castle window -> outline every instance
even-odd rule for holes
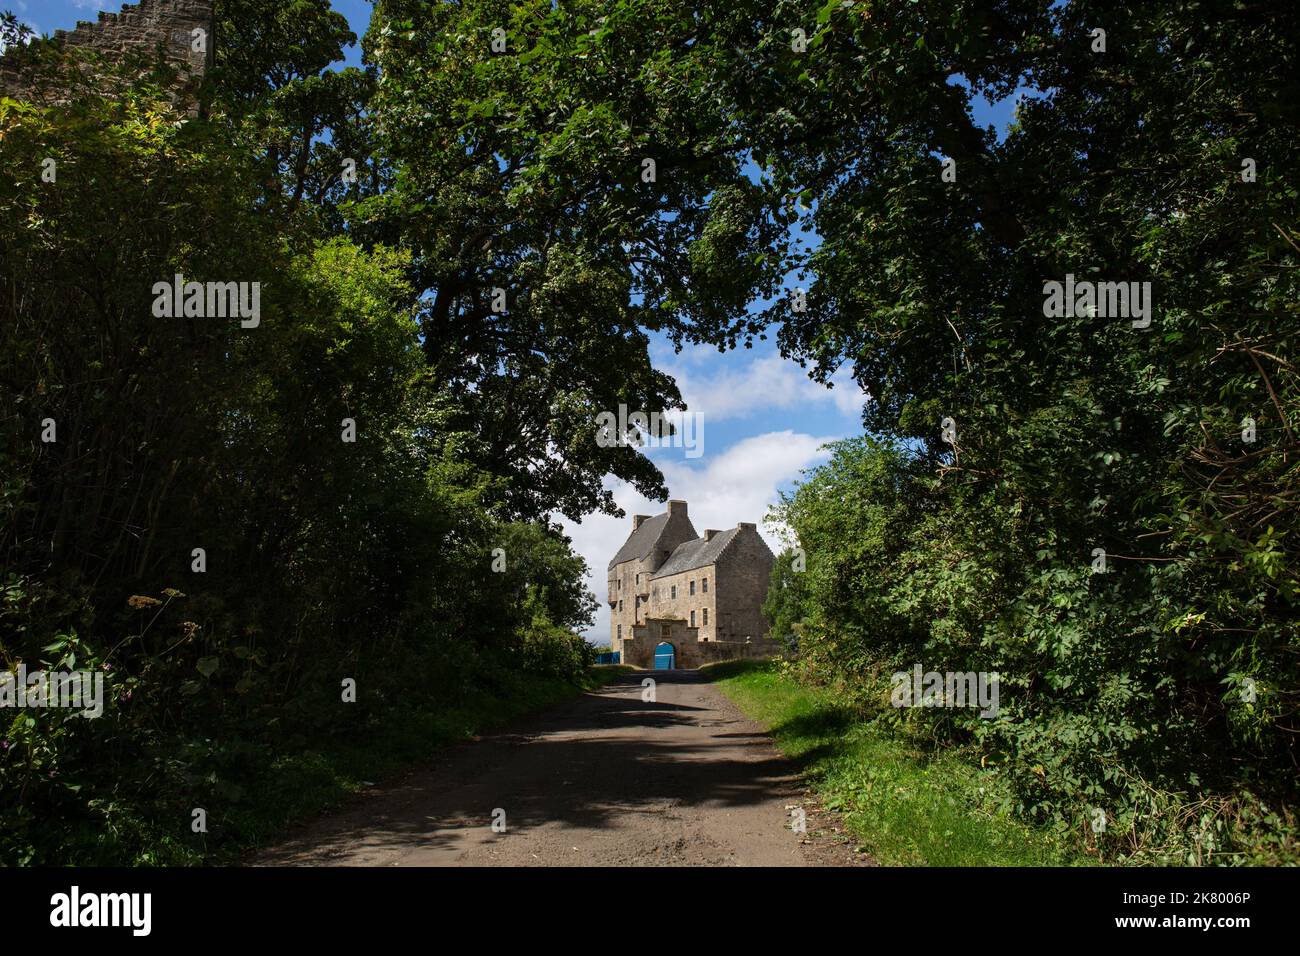
[[[704,608],[702,612],[702,623],[704,626],[708,626],[708,609]]]
[[[690,625],[695,628],[696,625],[696,611],[691,609],[690,616]]]
[[[694,597],[695,594],[695,581],[691,580],[689,583],[689,594]]]
[[[704,593],[708,593],[708,580],[705,576],[702,580],[702,590]]]
[[[618,626],[617,624],[617,635],[620,640],[621,638],[621,633],[622,627],[620,623]]]
[[[670,599],[675,600],[677,595],[676,594],[677,589],[675,585],[670,586]]]
[[[624,604],[623,600],[620,600],[619,602],[618,609],[621,613],[624,609]]]

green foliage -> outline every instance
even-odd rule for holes
[[[1263,733],[1233,683],[1233,654],[1195,654],[1184,644],[1189,622],[1169,610],[1187,599],[1188,580],[1178,561],[1149,564],[1135,582],[1135,572],[1095,575],[1088,561],[1050,561],[1050,533],[1033,534],[1015,503],[931,476],[921,453],[864,437],[836,445],[830,463],[812,472],[778,510],[808,554],[799,633],[804,678],[827,683],[902,738],[973,748],[983,765],[998,772],[1013,795],[1006,809],[1075,832],[1083,843],[1098,844],[1108,858],[1181,862],[1290,858],[1293,836],[1271,848],[1272,834],[1293,832],[1287,808],[1294,779],[1279,767],[1291,743],[1285,736]],[[925,670],[998,673],[1000,714],[987,721],[971,709],[890,708],[890,676],[920,663]],[[1100,840],[1086,824],[1094,807],[1105,810],[1110,824]],[[1266,650],[1247,633],[1240,640],[1258,660]],[[1283,673],[1291,662],[1284,657],[1262,666]],[[1206,845],[1206,833],[1218,827],[1214,843]]]
[[[805,586],[806,578],[797,563],[802,560],[795,551],[787,550],[778,555],[774,566],[769,589],[765,598],[762,610],[770,624],[772,634],[775,639],[784,641],[791,652],[797,652],[799,644],[799,631],[808,612],[808,596]]]
[[[1293,859],[1297,710],[1300,705],[1297,336],[1300,198],[1293,168],[1300,13],[1288,5],[1169,2],[986,0],[694,4],[677,0],[545,2],[378,0],[362,69],[331,70],[351,32],[323,0],[235,0],[221,5],[216,68],[202,85],[197,119],[177,110],[164,66],[121,72],[108,100],[87,89],[110,66],[75,62],[44,42],[11,52],[70,86],[70,104],[50,109],[0,100],[0,641],[7,664],[66,654],[112,669],[118,715],[71,725],[24,715],[0,764],[6,848],[19,859],[58,861],[105,829],[128,856],[167,855],[195,790],[234,802],[250,764],[356,722],[372,727],[414,687],[492,681],[502,659],[568,679],[590,658],[570,632],[591,614],[580,563],[548,520],[616,509],[607,475],[662,496],[662,474],[635,449],[594,442],[596,412],[678,407],[677,386],[649,363],[647,331],[732,349],[775,327],[779,348],[823,381],[845,366],[868,394],[865,438],[844,443],[779,509],[806,554],[806,571],[783,555],[767,607],[782,637],[796,636],[807,678],[833,685],[907,739],[971,746],[1013,794],[1010,811],[1079,832],[1108,859],[1224,861]],[[1004,700],[994,721],[951,710],[883,708],[891,672],[918,662],[933,670],[998,671]],[[174,276],[262,282],[262,324],[153,317],[151,287]],[[1045,315],[1042,283],[1065,277],[1152,283],[1151,326],[1104,314]],[[1001,98],[1032,87],[1004,140],[972,123],[972,97]],[[56,811],[83,828],[65,844],[37,844],[29,821]],[[367,689],[344,718],[335,702],[344,676]],[[1097,840],[1080,823],[1098,806],[1114,821]],[[780,292],[791,283],[808,287],[806,312]],[[1089,30],[1107,27],[1108,52],[1093,53]],[[207,550],[208,572],[189,570],[194,547]],[[807,52],[790,44],[792,27],[809,30]],[[58,442],[39,440],[45,418],[57,422]],[[6,18],[0,41],[22,40]]]
[[[0,12],[0,53],[17,46],[30,42],[34,35],[30,27],[24,22],[19,20],[16,14],[9,11]]]
[[[808,311],[773,302],[781,347],[824,379],[846,362],[871,399],[863,413],[869,437],[846,443],[779,509],[809,557],[800,646],[812,678],[842,685],[858,700],[883,706],[893,670],[996,671],[1001,675],[1002,713],[992,721],[945,709],[882,710],[881,720],[926,739],[970,743],[1014,785],[1016,811],[1093,836],[1082,824],[1091,808],[1105,809],[1112,823],[1096,841],[1109,859],[1234,862],[1295,857],[1296,706],[1300,701],[1295,417],[1300,408],[1296,367],[1300,203],[1291,156],[1300,121],[1286,87],[1300,59],[1296,11],[1211,2],[1196,5],[1097,3],[890,3],[821,6],[815,56],[791,58],[779,30],[762,28],[766,53],[736,71],[735,103],[767,168],[771,207],[801,196],[820,242],[790,266],[809,276]],[[1148,329],[1102,311],[1055,318],[1044,313],[1044,281],[1150,281],[1154,306]],[[1046,94],[1022,100],[1004,141],[970,121],[973,97],[1001,98],[1024,85]],[[1110,37],[1106,54],[1093,53],[1089,30],[1102,24]],[[956,160],[956,183],[941,179],[940,158]],[[941,440],[943,417],[956,420],[956,444]],[[1095,548],[1107,551],[1106,573],[1093,573]],[[1242,441],[1246,417],[1256,421],[1256,442]],[[1257,181],[1242,180],[1244,158],[1255,161]]]
[[[503,479],[474,464],[480,437],[457,428],[457,396],[429,374],[420,339],[409,249],[376,243],[364,247],[291,202],[267,201],[264,156],[247,148],[258,124],[229,115],[184,122],[169,98],[141,86],[114,100],[86,97],[55,109],[0,99],[0,163],[15,173],[0,184],[0,562],[0,669],[87,668],[106,677],[105,713],[95,719],[56,709],[5,710],[0,732],[0,858],[25,863],[190,862],[223,858],[293,812],[316,809],[373,766],[423,755],[440,742],[510,713],[582,680],[592,654],[572,629],[587,626],[594,604],[582,585],[586,566],[552,526],[514,521],[495,506]],[[188,280],[260,282],[261,314],[257,328],[242,329],[237,318],[158,318],[152,286],[179,273]],[[190,832],[191,808],[209,809],[209,834]],[[369,748],[379,756],[346,769],[338,761]],[[40,179],[45,157],[57,160],[57,180]],[[356,680],[357,702],[342,703],[342,683]],[[192,570],[192,549],[206,551],[206,572]],[[40,440],[45,419],[55,422],[56,441]],[[355,421],[356,441],[342,440],[344,419]],[[503,573],[491,569],[497,547],[507,554]]]
[[[759,264],[781,242],[782,226],[764,212],[761,194],[747,178],[737,132],[717,110],[722,80],[691,44],[702,13],[683,3],[510,3],[482,0],[454,4],[381,0],[365,40],[366,59],[381,73],[370,107],[378,147],[390,165],[392,189],[359,200],[348,212],[356,233],[415,251],[414,287],[427,298],[420,315],[424,347],[436,380],[458,394],[458,426],[480,437],[475,461],[509,480],[497,489],[509,513],[525,518],[552,511],[575,517],[593,510],[617,511],[605,475],[623,478],[647,495],[666,496],[659,471],[631,446],[600,447],[592,438],[595,415],[620,407],[658,413],[681,406],[676,385],[648,362],[646,329],[731,346],[752,295],[774,290],[776,279]],[[504,35],[505,53],[492,50],[493,30]],[[493,302],[494,289],[505,290],[505,309]],[[647,159],[656,165],[652,182],[643,175]]]
[[[826,808],[844,813],[845,826],[859,841],[859,849],[884,866],[1058,866],[1087,864],[1088,857],[1069,845],[1068,835],[1018,821],[1008,809],[1005,781],[971,763],[971,754],[958,750],[938,754],[898,738],[862,716],[854,705],[824,688],[809,687],[787,663],[737,662],[707,667],[707,672],[748,715],[768,726],[782,752],[801,764]]]

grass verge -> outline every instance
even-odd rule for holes
[[[999,810],[995,798],[996,777],[969,762],[960,752],[925,753],[895,738],[837,703],[828,692],[800,684],[776,662],[739,661],[710,666],[704,670],[748,716],[767,726],[780,750],[798,762],[827,808],[844,812],[846,825],[864,850],[884,865],[935,866],[1041,866],[1088,865],[1092,862],[1057,834],[1026,825]]]

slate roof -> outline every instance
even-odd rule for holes
[[[710,541],[700,538],[684,542],[676,548],[662,566],[651,576],[654,579],[706,566],[714,563],[720,554],[736,535],[739,529],[733,528],[717,533]]]
[[[609,563],[610,568],[625,561],[642,560],[650,554],[668,521],[669,514],[665,512],[648,518],[634,531]]]

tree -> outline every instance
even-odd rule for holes
[[[896,485],[930,500],[903,539],[878,557],[814,553],[805,526],[825,508],[838,517],[894,500],[894,487],[859,478],[855,492],[838,484],[853,456],[846,450],[796,498],[791,518],[813,566],[827,560],[852,602],[815,594],[832,641],[859,634],[858,667],[890,667],[924,651],[956,669],[998,668],[1016,716],[970,727],[1018,776],[1027,806],[1058,816],[1072,799],[1138,800],[1139,780],[1183,793],[1212,785],[1289,789],[1265,768],[1295,763],[1297,577],[1294,416],[1300,402],[1294,370],[1298,200],[1289,152],[1298,128],[1288,81],[1300,53],[1295,10],[1220,2],[1199,5],[1193,18],[1180,3],[1007,3],[792,5],[734,46],[732,101],[766,175],[770,208],[802,200],[816,244],[787,261],[809,284],[806,312],[778,299],[767,311],[785,355],[810,363],[821,380],[846,363],[871,398],[864,414],[868,431],[901,442],[915,462],[890,464]],[[1046,283],[1068,281],[1124,283],[1130,310],[1118,298],[1057,312]],[[975,96],[1003,97],[1028,87],[1004,140],[972,123],[970,105]],[[899,645],[889,638],[897,613],[921,628]],[[807,53],[791,51],[787,28],[810,25]],[[837,496],[814,507],[806,496]]]
[[[509,4],[493,0],[453,4],[387,0],[377,5],[365,51],[383,78],[371,105],[380,148],[395,172],[393,190],[358,203],[353,219],[359,232],[413,249],[424,350],[435,380],[455,392],[464,414],[458,424],[480,437],[484,468],[506,477],[502,507],[525,518],[556,510],[572,518],[594,509],[616,510],[602,479],[608,473],[631,482],[646,495],[665,496],[660,474],[633,446],[597,444],[596,415],[625,405],[634,412],[680,408],[678,389],[647,359],[647,329],[729,345],[751,295],[768,287],[761,265],[782,231],[763,211],[744,169],[739,138],[713,101],[721,83],[695,45],[713,26],[689,3]]]

